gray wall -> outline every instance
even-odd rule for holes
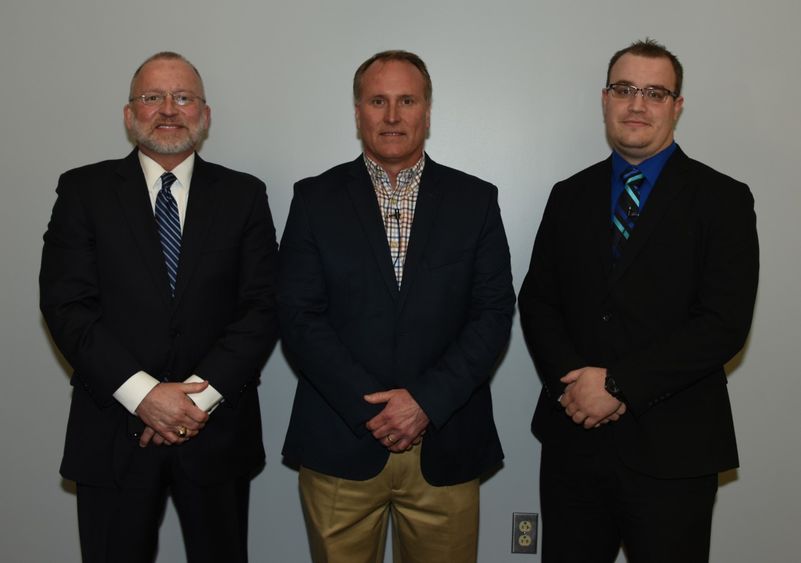
[[[733,366],[730,383],[743,467],[724,476],[713,523],[712,560],[730,563],[798,561],[800,445],[797,416],[801,385],[796,367],[801,320],[798,214],[801,202],[798,178],[801,76],[799,72],[801,5],[792,0],[744,1],[528,1],[490,2],[474,0],[338,1],[90,1],[4,0],[0,8],[0,198],[2,397],[0,428],[2,434],[0,559],[11,562],[79,561],[74,497],[57,473],[70,394],[68,371],[49,342],[37,306],[38,261],[58,175],[67,168],[128,153],[121,112],[132,70],[148,55],[165,48],[185,53],[203,72],[213,116],[211,135],[202,152],[204,158],[254,173],[266,181],[280,235],[295,181],[354,157],[358,151],[349,92],[352,72],[363,59],[381,49],[403,47],[423,55],[434,79],[434,103],[429,152],[436,159],[496,183],[511,246],[516,289],[525,274],[533,238],[552,183],[607,155],[599,99],[609,55],[635,38],[655,37],[676,52],[686,67],[686,106],[676,136],[687,153],[750,184],[756,198],[763,266],[755,320],[747,351]],[[509,554],[512,511],[539,511],[537,484],[539,446],[527,429],[539,387],[516,322],[509,351],[493,382],[497,422],[506,453],[506,466],[483,486],[479,559],[485,563],[540,559]],[[269,463],[252,488],[250,545],[253,561],[304,562],[308,556],[294,473],[281,464],[280,450],[296,381],[278,349],[265,368],[261,392]],[[160,563],[184,561],[177,522],[171,509],[162,528]]]

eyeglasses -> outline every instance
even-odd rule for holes
[[[149,92],[147,93],[129,98],[129,103],[137,100],[146,106],[160,106],[166,100],[167,96],[171,97],[173,101],[177,106],[182,107],[190,106],[199,100],[205,103],[207,101],[203,97],[181,92],[168,92],[164,93],[156,92]]]
[[[618,83],[608,84],[606,89],[612,97],[619,99],[628,99],[633,100],[639,92],[646,102],[659,103],[663,103],[669,98],[673,98],[674,100],[678,97],[678,93],[673,92],[665,88],[659,87],[650,87],[638,88],[630,84]]]

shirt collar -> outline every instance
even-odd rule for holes
[[[159,190],[161,187],[160,178],[166,171],[163,167],[154,160],[140,151],[138,151],[138,158],[144,174],[147,186],[149,190]],[[170,171],[176,176],[177,181],[184,189],[188,190],[191,182],[195,158],[195,154],[193,151],[187,158]]]
[[[635,167],[642,173],[645,178],[651,185],[655,184],[659,176],[667,161],[677,148],[675,140],[667,147],[658,153],[650,157],[639,164]],[[612,157],[612,166],[613,178],[619,179],[626,170],[632,166],[617,152],[613,150]]]
[[[376,189],[382,188],[389,192],[393,191],[389,180],[389,176],[383,168],[372,160],[365,154],[362,155],[373,184]],[[421,175],[425,162],[425,154],[423,154],[419,160],[410,168],[403,169],[398,173],[397,178],[396,189],[401,191],[410,185],[413,186],[417,183],[412,181]]]

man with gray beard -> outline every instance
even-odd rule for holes
[[[250,478],[264,463],[256,383],[277,337],[274,292],[276,240],[264,184],[255,177],[203,161],[195,152],[206,136],[211,116],[198,70],[178,53],[160,52],[146,60],[134,74],[124,115],[126,129],[136,148],[124,159],[106,161],[72,170],[60,176],[58,196],[46,234],[40,275],[41,309],[56,344],[73,369],[73,391],[61,475],[77,483],[78,522],[83,562],[152,562],[156,554],[158,529],[169,492],[181,522],[189,563],[247,561],[247,513]]]

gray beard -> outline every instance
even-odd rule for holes
[[[129,138],[136,144],[140,145],[152,151],[157,154],[169,155],[174,154],[179,154],[193,149],[205,138],[208,131],[208,127],[201,127],[194,131],[187,129],[188,134],[186,138],[170,142],[162,142],[156,140],[142,130],[136,120],[128,131]]]

